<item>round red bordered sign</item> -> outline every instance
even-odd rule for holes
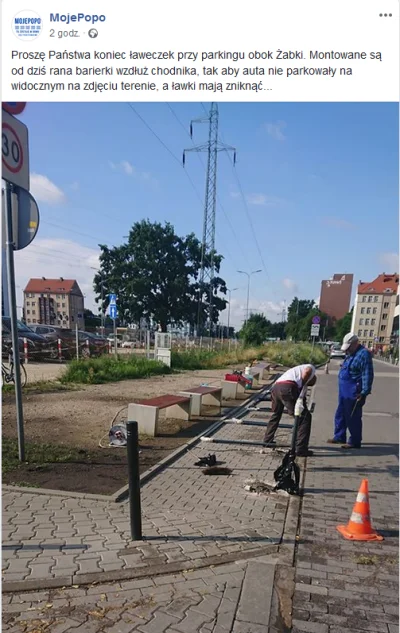
[[[7,123],[3,122],[2,127],[2,161],[8,170],[13,173],[18,173],[21,169],[23,164],[24,158],[22,145],[14,129]]]
[[[26,106],[26,102],[2,102],[2,108],[7,112],[12,115],[16,115],[21,114],[24,110]]]

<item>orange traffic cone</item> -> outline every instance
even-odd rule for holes
[[[341,533],[344,538],[351,540],[364,541],[377,540],[382,541],[383,537],[373,530],[371,525],[368,486],[368,480],[364,479],[361,484],[353,510],[353,511],[347,526],[339,525],[336,529]]]

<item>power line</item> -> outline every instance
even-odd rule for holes
[[[248,264],[248,259],[244,251],[241,243],[238,238],[230,219],[217,193],[217,200],[218,204],[222,211],[236,241],[244,259]],[[169,103],[166,103],[167,106],[174,117],[190,139],[193,146],[196,146],[189,132],[179,118]],[[205,172],[206,167],[199,152],[195,152]],[[206,114],[208,115],[203,103],[201,104]]]
[[[233,172],[236,180],[243,203],[252,233],[255,245],[261,261],[263,266],[263,269],[269,282],[270,282],[272,291],[277,297],[277,294],[273,287],[273,283],[268,272],[258,241],[251,216],[249,210],[245,195],[236,169],[229,155],[229,159],[231,163]]]

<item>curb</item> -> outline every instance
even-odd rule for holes
[[[121,570],[104,571],[82,574],[63,576],[57,578],[37,579],[28,579],[20,581],[2,581],[2,593],[20,592],[58,588],[64,588],[70,586],[80,586],[143,578],[154,576],[166,575],[213,566],[223,565],[227,563],[250,559],[262,556],[273,556],[275,560],[280,546],[275,543],[261,547],[241,552],[236,552],[219,556],[219,555],[187,561],[136,568],[129,568]]]

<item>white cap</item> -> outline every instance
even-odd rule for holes
[[[341,347],[342,352],[343,351],[347,351],[352,343],[358,342],[358,337],[353,333],[347,333],[343,339],[343,343]]]

